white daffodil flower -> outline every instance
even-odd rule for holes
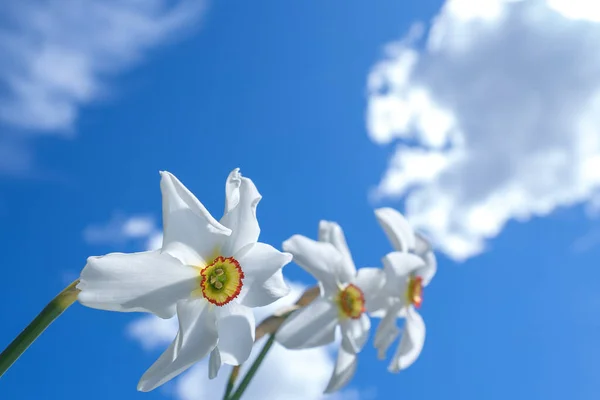
[[[177,312],[179,323],[179,332],[171,345],[140,379],[138,390],[149,391],[165,383],[211,352],[211,376],[215,377],[221,363],[238,365],[247,360],[254,342],[255,322],[251,307],[265,306],[288,294],[290,288],[284,283],[281,268],[291,261],[291,255],[277,250],[269,245],[257,242],[260,230],[256,217],[256,208],[261,196],[251,180],[242,176],[236,168],[227,178],[225,213],[220,222],[216,221],[198,199],[174,176],[167,172],[161,172],[164,240],[161,250],[129,254],[115,253],[100,257],[90,257],[81,274],[79,301],[86,306],[106,310],[129,312],[140,311],[153,313],[162,318],[170,318]]]
[[[410,366],[418,357],[422,350],[425,339],[425,325],[423,319],[416,310],[421,306],[423,299],[423,290],[429,283],[436,273],[437,264],[435,256],[427,240],[415,233],[404,217],[396,210],[389,208],[381,208],[375,211],[378,220],[396,251],[388,254],[383,259],[385,278],[386,282],[377,298],[373,300],[373,316],[383,317],[376,332],[374,343],[380,359],[385,358],[386,351],[399,335],[400,331],[396,325],[396,319],[400,317],[405,319],[404,331],[398,347],[388,368],[389,371],[395,373]]]
[[[276,333],[276,340],[285,347],[291,349],[302,349],[322,346],[334,341],[336,327],[340,325],[342,339],[334,371],[325,392],[329,393],[338,390],[349,382],[355,372],[357,363],[356,354],[361,350],[368,338],[370,326],[370,320],[366,312],[369,308],[370,302],[384,283],[383,271],[375,268],[362,268],[357,271],[353,261],[342,230],[338,224],[321,220],[319,227],[319,242],[300,235],[295,235],[283,243],[283,249],[294,256],[294,261],[318,280],[321,290],[320,296],[307,306],[289,316]]]

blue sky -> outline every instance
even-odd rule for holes
[[[470,15],[462,0],[413,2],[306,1],[212,2],[205,9],[185,8],[186,18],[160,19],[163,1],[155,0],[156,14],[130,1],[153,33],[112,52],[107,61],[99,47],[87,46],[80,65],[67,56],[45,75],[31,73],[38,49],[33,44],[31,56],[0,61],[0,219],[2,279],[0,283],[0,348],[8,344],[48,301],[79,273],[89,255],[143,250],[148,235],[88,240],[84,232],[120,217],[144,216],[160,223],[159,169],[171,171],[219,218],[223,209],[225,178],[235,166],[254,181],[263,197],[258,210],[262,241],[277,246],[295,232],[315,238],[319,219],[336,220],[344,229],[357,266],[376,266],[391,248],[373,215],[374,206],[397,206],[432,236],[438,249],[439,272],[426,290],[422,313],[427,325],[426,345],[417,363],[397,375],[389,374],[369,343],[361,355],[357,374],[342,399],[466,399],[594,399],[598,394],[599,342],[600,232],[597,227],[600,149],[592,128],[600,126],[592,106],[569,113],[568,105],[594,105],[600,90],[600,60],[592,54],[600,34],[599,19],[573,19],[577,11],[535,0],[512,6],[500,0],[486,0],[499,13]],[[75,395],[88,399],[149,399],[182,398],[176,383],[150,393],[135,392],[137,381],[166,345],[147,351],[126,332],[139,315],[102,312],[73,305],[0,380],[0,391],[6,399],[62,399]],[[30,33],[31,26],[0,19],[0,38],[47,37],[51,47],[84,52],[60,8],[60,0],[45,9],[58,28]],[[44,89],[32,95],[15,90],[15,70]],[[309,276],[292,263],[283,270],[289,279],[311,286]],[[421,38],[402,40],[417,20],[425,23]],[[90,31],[82,40],[109,41],[106,31]],[[69,89],[63,80],[91,85],[99,90]],[[6,6],[25,22],[32,10]],[[393,79],[406,71],[406,56],[414,67],[408,79]],[[443,121],[448,114],[453,122],[439,128],[421,121]],[[413,94],[425,92],[432,106],[424,107]],[[54,120],[64,106],[74,112]],[[409,116],[406,123],[385,113]],[[42,96],[45,112],[32,96]],[[396,43],[395,51],[384,50],[389,43]],[[222,386],[210,386],[220,397]],[[379,78],[385,84],[367,84]]]

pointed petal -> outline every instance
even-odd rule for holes
[[[386,277],[386,286],[396,288],[396,292],[401,292],[411,274],[425,265],[423,260],[419,257],[413,254],[401,252],[392,252],[383,257],[382,261],[384,266],[384,270]]]
[[[377,356],[379,360],[385,360],[387,351],[393,342],[397,339],[400,334],[400,330],[397,326],[393,325],[391,327],[380,335],[380,340],[378,343],[377,352]]]
[[[399,311],[404,308],[402,304],[398,303],[386,309],[385,314],[380,322],[375,334],[374,343],[374,347],[377,348],[380,359],[385,358],[385,354],[392,343],[398,335],[400,331],[396,324],[396,319],[397,321]]]
[[[425,325],[423,319],[413,307],[408,307],[407,309],[405,326],[400,343],[388,368],[389,372],[396,373],[403,369],[405,369],[414,363],[422,351],[425,339]]]
[[[322,298],[318,298],[306,307],[295,312],[288,317],[276,333],[276,340],[285,347],[291,349],[300,349],[318,347],[332,342],[335,338],[335,328],[338,322],[338,312],[336,306],[331,302]]]
[[[359,319],[350,319],[346,320],[341,323],[342,341],[342,345],[347,352],[357,353],[361,351],[365,344],[369,336],[369,332],[371,324],[367,314],[363,313]]]
[[[142,377],[138,385],[138,390],[145,392],[150,391],[172,379],[206,356],[216,346],[218,338],[215,315],[204,299],[193,299],[179,302],[177,306],[177,311],[179,322],[179,331],[175,339],[169,347],[147,371]]]
[[[224,216],[228,213],[239,204],[240,196],[239,189],[241,185],[241,177],[240,168],[235,168],[228,176],[226,182],[226,194]]]
[[[283,297],[287,296],[291,290],[285,281],[281,268],[274,274],[263,282],[257,281],[245,282],[239,297],[240,303],[248,307],[261,307],[269,305]]]
[[[433,251],[432,247],[428,239],[425,238],[421,233],[415,232],[415,244],[414,253],[421,257],[425,255],[427,253]]]
[[[365,300],[365,305],[368,312],[375,311],[377,307],[381,308],[382,305],[377,303],[377,299],[381,296],[381,290],[385,283],[385,274],[383,270],[378,268],[360,268],[352,282],[355,285],[362,290]]]
[[[81,291],[78,298],[81,304],[94,308],[113,311],[130,312],[151,312],[162,318],[171,318],[175,313],[175,306],[178,301],[188,297],[197,286],[199,275],[197,270],[188,266],[182,265],[180,261],[167,254],[162,254],[157,251],[127,254],[121,253],[113,253],[100,257],[89,257],[86,265],[81,273],[80,282],[77,287]]]
[[[356,274],[356,267],[354,263],[350,252],[342,229],[337,223],[321,220],[319,226],[319,232],[318,241],[332,244],[342,255],[342,263],[339,276],[340,282],[345,283],[350,282]]]
[[[247,360],[254,344],[255,332],[255,322],[254,315],[251,309],[235,302],[231,302],[223,306],[217,308],[217,325],[219,337],[218,346],[222,363],[233,365],[239,365]]]
[[[425,264],[421,267],[416,270],[415,274],[421,277],[423,286],[427,286],[431,281],[435,275],[437,270],[437,262],[435,254],[432,252],[428,252],[423,255],[422,258]]]
[[[213,379],[217,377],[219,371],[222,364],[220,353],[218,347],[215,347],[210,354],[209,361],[209,379]]]
[[[221,220],[221,224],[231,229],[232,233],[223,246],[222,253],[225,256],[232,256],[246,245],[257,242],[260,234],[260,229],[256,215],[256,208],[262,197],[251,180],[240,175],[239,169],[235,169],[228,177],[227,191],[226,196],[231,199],[225,207],[231,207],[237,198],[237,204],[224,215]]]
[[[401,251],[406,252],[415,248],[415,235],[413,229],[403,215],[394,209],[385,207],[375,210],[376,218],[385,232],[393,247],[397,251]]]
[[[356,371],[357,365],[357,355],[351,352],[347,352],[343,347],[340,347],[332,376],[324,393],[331,393],[339,390],[349,383]]]
[[[163,202],[163,227],[164,233],[162,250],[178,258],[184,264],[198,266],[206,262],[222,244],[232,231],[216,221],[198,199],[174,176],[167,172],[161,172],[161,187]]]
[[[239,302],[249,307],[258,307],[270,304],[289,293],[290,289],[284,281],[282,271],[282,267],[287,264],[292,260],[292,254],[281,252],[269,245],[258,242],[258,243],[247,245],[240,252],[242,256],[233,255],[239,262],[245,275],[242,290],[239,297]]]
[[[337,292],[341,266],[343,262],[341,253],[332,245],[328,243],[318,242],[300,235],[295,235],[283,243],[283,249],[293,255],[293,261],[307,271],[321,283],[325,293],[328,295]]]

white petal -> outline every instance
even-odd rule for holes
[[[413,307],[409,307],[407,310],[405,327],[400,343],[388,368],[390,372],[395,373],[408,367],[416,361],[422,350],[425,339],[425,325],[423,319]]]
[[[217,308],[217,325],[219,337],[218,345],[221,361],[226,364],[233,365],[239,365],[246,361],[250,354],[254,343],[255,333],[255,322],[254,315],[251,309],[235,302],[231,302],[223,306]]]
[[[262,307],[271,304],[279,299],[288,295],[291,290],[285,281],[281,268],[277,272],[263,282],[257,281],[245,281],[239,297],[239,302],[248,307]]]
[[[365,344],[369,336],[370,325],[370,320],[367,314],[363,313],[359,319],[347,319],[341,323],[342,341],[342,345],[346,351],[357,353],[361,351]]]
[[[383,360],[386,358],[386,353],[391,345],[397,338],[400,334],[400,330],[397,326],[393,325],[390,328],[381,334],[377,349],[377,355],[378,359]]]
[[[336,306],[331,302],[322,298],[318,298],[304,308],[295,312],[288,317],[276,333],[276,340],[285,347],[291,349],[300,349],[317,347],[325,345],[332,342],[335,338],[335,328],[338,322],[338,311]]]
[[[349,383],[356,371],[357,365],[357,356],[353,353],[345,351],[343,347],[340,347],[332,376],[324,393],[331,393],[337,391]]]
[[[138,390],[146,392],[152,390],[170,380],[184,371],[196,362],[203,358],[216,346],[218,338],[215,315],[208,303],[203,299],[195,299],[178,302],[177,311],[179,322],[179,331],[175,339],[169,347],[147,371],[142,377],[138,385]]]
[[[403,292],[403,288],[411,274],[425,265],[423,260],[419,257],[413,254],[401,252],[392,252],[383,257],[382,261],[384,266],[384,270],[386,277],[386,286],[396,288],[396,292],[400,293]]]
[[[341,253],[332,245],[328,243],[318,242],[300,235],[295,235],[283,243],[283,249],[293,255],[293,261],[312,275],[321,283],[324,290],[327,295],[335,293],[338,289],[339,278],[343,261]]]
[[[171,318],[175,313],[175,306],[178,301],[188,297],[198,284],[198,271],[191,267],[182,265],[180,261],[167,254],[162,254],[156,251],[130,254],[113,253],[100,257],[89,257],[86,265],[82,272],[78,286],[80,303],[89,307],[106,310],[128,312],[140,311],[153,313],[162,318]]]
[[[224,215],[231,211],[235,207],[239,204],[240,196],[239,190],[241,183],[241,174],[239,168],[236,168],[232,171],[231,171],[226,181],[226,194]]]
[[[383,270],[378,268],[360,268],[352,282],[355,285],[362,291],[365,299],[365,305],[368,312],[375,311],[383,305],[377,303],[378,298],[382,295],[381,290],[385,283],[385,274]]]
[[[258,204],[262,197],[251,180],[240,175],[239,170],[234,170],[228,178],[228,188],[226,189],[228,197],[232,197],[231,202],[225,206],[230,207],[237,196],[237,204],[224,215],[221,220],[221,224],[231,229],[231,235],[222,247],[222,254],[225,256],[231,256],[250,243],[256,243],[260,234],[260,229],[256,215],[256,209]]]
[[[397,321],[399,311],[405,308],[401,303],[396,303],[385,310],[385,314],[380,322],[375,334],[374,343],[374,347],[378,349],[380,358],[384,358],[386,352],[393,341],[399,335],[399,329],[396,324],[396,319]]]
[[[319,226],[319,232],[318,241],[332,244],[342,255],[343,261],[339,277],[341,283],[346,283],[353,279],[356,273],[356,268],[350,252],[342,229],[337,223],[321,220]]]
[[[433,250],[431,245],[429,241],[421,234],[417,232],[415,232],[415,244],[414,253],[422,257],[427,253],[432,251]]]
[[[167,172],[161,172],[161,188],[163,200],[163,227],[164,233],[162,250],[180,259],[182,263],[190,265],[199,265],[207,261],[222,244],[227,237],[231,234],[231,230],[216,221],[198,199],[174,176]]]
[[[242,292],[240,294],[240,302],[245,305],[251,307],[258,307],[270,304],[289,293],[289,288],[283,279],[281,268],[292,260],[292,254],[281,252],[269,245],[258,242],[258,243],[247,245],[240,252],[241,256],[236,255],[234,256],[239,262],[245,276],[243,282]]]
[[[425,265],[415,271],[415,274],[421,277],[423,286],[427,286],[431,281],[435,275],[437,270],[437,262],[435,254],[432,252],[428,252],[423,255],[422,258],[424,261]]]
[[[406,252],[415,248],[415,235],[413,229],[403,215],[394,209],[385,207],[375,210],[376,217],[396,251],[401,251]]]
[[[215,347],[210,354],[209,361],[209,379],[213,379],[217,377],[219,371],[222,364],[220,353],[218,347]]]

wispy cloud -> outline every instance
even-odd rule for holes
[[[600,189],[600,56],[597,47],[600,37],[600,9],[595,3],[560,0],[484,0],[476,2],[465,0],[448,0],[434,19],[422,48],[414,41],[425,31],[416,27],[408,37],[389,45],[384,59],[375,65],[369,77],[368,131],[373,141],[382,145],[397,143],[386,172],[374,193],[379,198],[405,198],[406,215],[418,228],[427,232],[441,250],[459,261],[485,250],[486,239],[496,237],[509,219],[526,220],[534,216],[547,215],[557,208],[587,201]]]
[[[0,117],[3,121],[16,127],[43,131],[70,130],[76,120],[79,108],[103,95],[109,78],[140,62],[149,50],[172,39],[184,29],[196,24],[205,6],[204,0],[181,0],[177,1],[159,0],[39,0],[23,2],[10,2],[2,7],[3,23],[0,27],[0,50],[3,56],[0,66],[0,80],[3,89],[0,93]]]
[[[109,221],[104,223],[91,225],[85,228],[83,232],[84,240],[90,244],[115,245],[121,245],[133,240],[139,243],[144,247],[151,249],[161,248],[162,240],[162,232],[157,226],[154,217],[143,215],[126,216],[122,214],[115,213]]]
[[[110,92],[111,79],[143,61],[153,49],[178,38],[185,32],[198,26],[206,5],[206,0],[32,0],[2,2],[0,8],[0,128],[0,172],[13,175],[25,175],[34,168],[33,157],[23,138],[36,134],[73,135],[80,108],[106,97]]]

